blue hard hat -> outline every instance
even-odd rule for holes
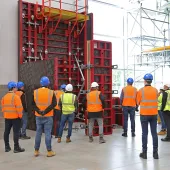
[[[49,78],[45,76],[43,76],[40,80],[40,84],[43,86],[48,86],[50,83]]]
[[[153,75],[149,73],[145,74],[145,75],[143,79],[146,80],[153,80]]]
[[[12,81],[10,82],[9,82],[7,86],[9,88],[7,89],[17,88],[17,83],[16,83]]]
[[[133,84],[134,80],[132,78],[128,78],[127,81],[128,84]]]
[[[17,85],[18,90],[19,89],[23,87],[24,87],[24,83],[22,82],[18,82]]]
[[[60,89],[64,89],[65,91],[66,85],[67,84],[62,84],[60,87]]]

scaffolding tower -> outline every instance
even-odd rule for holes
[[[126,77],[131,76],[135,78],[135,83],[141,83],[145,73],[153,73],[154,75],[157,70],[161,71],[162,77],[163,77],[163,73],[164,67],[170,66],[170,37],[169,30],[170,32],[169,25],[169,12],[168,10],[164,12],[159,11],[151,9],[144,8],[141,2],[139,8],[132,11],[127,12],[127,39],[126,43],[127,57],[126,62],[127,66]],[[163,85],[163,79],[158,83]],[[133,75],[129,70],[133,69]],[[141,65],[143,70],[140,71]],[[155,82],[155,86],[157,82],[155,79],[154,84]]]

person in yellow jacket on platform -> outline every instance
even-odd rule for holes
[[[52,151],[51,140],[51,133],[53,125],[53,114],[54,114],[53,110],[57,104],[56,97],[53,90],[50,90],[48,87],[50,83],[49,78],[44,76],[44,77],[41,78],[40,83],[42,87],[35,90],[34,91],[32,104],[33,106],[33,110],[35,111],[36,121],[36,129],[35,146],[35,150],[34,154],[35,156],[39,156],[39,150],[41,141],[41,137],[44,130],[45,136],[45,140],[47,151],[47,157],[50,157],[55,156],[55,152]]]
[[[2,98],[1,102],[2,110],[5,121],[5,129],[4,136],[5,148],[5,152],[9,152],[11,149],[10,145],[9,144],[9,135],[12,127],[13,127],[13,131],[14,149],[14,153],[24,152],[26,150],[19,146],[19,135],[21,123],[21,121],[23,114],[23,109],[20,97],[14,93],[17,91],[17,84],[14,82],[9,82],[8,85],[9,92]]]
[[[70,138],[72,134],[72,127],[74,120],[75,116],[75,112],[77,112],[77,99],[76,94],[75,96],[72,92],[73,90],[73,86],[70,84],[68,84],[65,89],[66,91],[65,93],[61,95],[59,102],[59,107],[60,105],[62,115],[61,120],[59,132],[58,139],[58,143],[62,142],[61,141],[62,136],[64,127],[67,120],[68,122],[68,134],[66,138],[66,143],[72,142]]]

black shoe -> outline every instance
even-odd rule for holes
[[[123,137],[127,137],[127,133],[123,133],[122,135]]]
[[[170,142],[170,138],[166,137],[164,138],[162,138],[161,141],[166,142]]]
[[[22,135],[20,139],[23,140],[31,139],[31,137],[24,135]]]
[[[10,146],[6,146],[5,148],[5,152],[10,152],[11,151],[11,147]]]
[[[159,159],[159,157],[158,152],[153,152],[153,158],[155,159]]]
[[[142,152],[142,154],[141,152],[139,156],[144,159],[147,159],[147,153],[146,152]]]
[[[21,146],[17,147],[14,147],[14,153],[26,152],[25,151],[25,149],[20,147]]]
[[[132,137],[135,137],[136,136],[134,132],[132,133]]]

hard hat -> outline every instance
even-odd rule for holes
[[[65,88],[66,90],[67,91],[73,91],[73,87],[72,84],[68,84],[68,86],[67,84]]]
[[[60,89],[61,89],[65,90],[66,86],[66,84],[62,84],[60,87]]]
[[[17,85],[18,90],[19,89],[23,87],[24,87],[24,83],[22,82],[18,82]]]
[[[17,88],[17,83],[16,83],[12,81],[10,82],[9,82],[7,86],[9,88],[7,89]]]
[[[97,82],[92,82],[91,87],[92,88],[98,87],[99,86]]]
[[[40,80],[40,84],[43,86],[48,86],[50,83],[49,78],[45,76],[43,76]]]
[[[145,75],[143,79],[146,80],[153,80],[153,75],[149,73],[145,74]]]
[[[128,84],[133,84],[134,80],[132,78],[128,78],[127,81]]]
[[[170,88],[170,84],[165,84],[165,87],[166,85],[169,89]]]

